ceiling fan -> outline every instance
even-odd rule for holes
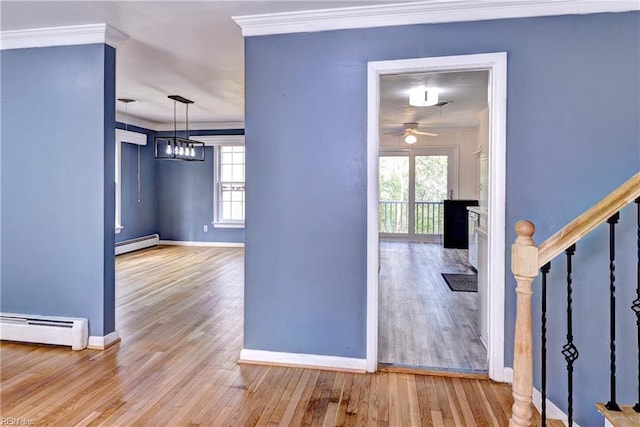
[[[417,135],[433,137],[437,137],[439,134],[431,132],[427,132],[418,130],[419,123],[415,122],[407,122],[403,124],[403,130],[402,137],[404,141],[408,144],[414,144],[417,140]]]

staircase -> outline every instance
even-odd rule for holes
[[[622,405],[617,402],[616,323],[622,316],[634,316],[638,327],[637,337],[624,337],[626,341],[635,340],[638,347],[638,367],[635,373],[625,372],[621,380],[635,382],[638,393],[636,402],[640,402],[640,172],[630,179],[540,245],[536,245],[533,239],[535,225],[527,220],[518,221],[515,226],[517,237],[512,247],[512,271],[517,282],[516,293],[517,297],[513,368],[514,372],[513,387],[514,402],[510,422],[510,427],[528,427],[533,425],[532,397],[533,393],[533,343],[532,316],[540,316],[540,364],[541,404],[540,413],[542,426],[555,425],[556,421],[547,420],[547,339],[548,317],[547,308],[548,290],[557,290],[558,283],[549,281],[551,266],[558,259],[561,268],[566,269],[564,283],[566,303],[566,342],[562,347],[561,353],[566,363],[566,424],[574,425],[574,375],[580,354],[577,342],[574,338],[574,326],[573,315],[578,293],[593,290],[598,283],[585,283],[580,288],[573,284],[575,257],[580,257],[579,242],[601,224],[607,223],[609,235],[608,251],[609,279],[607,300],[597,307],[593,307],[594,315],[607,317],[609,334],[608,339],[609,367],[609,391],[603,391],[603,396],[610,395],[607,403],[594,403],[599,412],[604,415],[604,426],[640,426],[640,403]],[[626,265],[621,267],[626,269],[637,268],[636,300],[616,303],[616,250],[638,251],[637,266]],[[634,202],[637,206],[637,227],[638,231],[637,248],[617,248],[616,243],[616,229],[622,209]],[[532,313],[532,283],[541,274],[540,281],[540,313]]]

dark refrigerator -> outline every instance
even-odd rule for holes
[[[443,244],[444,248],[468,249],[468,215],[467,206],[478,206],[478,200],[444,200],[444,213],[443,236]]]

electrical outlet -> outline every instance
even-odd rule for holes
[[[204,225],[203,227],[203,231],[206,232],[208,232],[208,225]]]

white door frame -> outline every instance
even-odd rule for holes
[[[489,110],[489,135],[488,150],[489,154],[488,259],[488,328],[489,332],[488,347],[489,375],[492,380],[503,382],[511,380],[510,369],[504,367],[505,255],[505,191],[506,169],[506,120],[507,52],[481,54],[368,62],[367,115],[367,320],[367,340],[366,349],[367,371],[376,372],[378,360],[378,276],[379,254],[378,217],[378,167],[380,76],[390,74],[424,72],[470,71],[483,70],[489,72],[488,104]]]

